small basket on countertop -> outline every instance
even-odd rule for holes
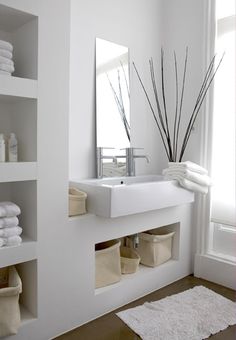
[[[76,188],[69,188],[69,217],[79,215],[86,214],[86,204],[87,194],[83,192]]]
[[[125,246],[121,246],[120,249],[120,253],[121,269],[121,273],[124,274],[128,274],[135,273],[138,269],[140,261],[140,257],[136,251],[132,248],[127,247]]]

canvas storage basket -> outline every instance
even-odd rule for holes
[[[86,213],[86,204],[87,194],[75,188],[69,188],[69,216],[72,216],[84,214]]]
[[[16,267],[9,267],[9,280],[8,287],[0,289],[0,337],[7,336],[7,335],[16,334],[20,325],[20,318],[19,299],[19,295],[22,291],[22,283],[20,278],[15,268]]]
[[[121,269],[121,273],[124,274],[128,274],[135,273],[138,269],[140,261],[140,257],[134,249],[128,247],[122,246],[120,248],[120,255]]]
[[[95,262],[96,280],[95,284],[96,288],[100,288],[117,282],[121,280],[120,252],[120,240],[113,240],[111,241],[104,242],[95,245]]]
[[[161,232],[157,230],[147,233],[147,232],[139,234],[139,245],[137,251],[141,258],[141,263],[147,266],[154,267],[159,265],[169,260],[172,256],[172,241],[174,234],[174,232],[169,233],[165,233]]]

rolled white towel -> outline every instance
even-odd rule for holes
[[[0,238],[0,247],[5,246],[17,246],[21,244],[22,242],[22,238],[19,236],[11,236],[13,237],[5,238]]]
[[[14,66],[14,64],[13,60],[10,59],[2,56],[0,54],[0,63],[2,63],[8,65]]]
[[[15,71],[14,65],[10,65],[2,63],[0,63],[0,70],[7,72],[12,73]]]
[[[177,175],[166,175],[165,178],[168,179],[177,180],[182,187],[191,191],[203,194],[207,194],[208,192],[208,186],[204,186],[191,181],[187,179]]]
[[[10,43],[6,41],[2,40],[0,40],[0,48],[11,52],[13,51],[13,45]]]
[[[20,208],[15,203],[11,202],[0,202],[0,217],[13,217],[19,215],[21,212]]]
[[[19,219],[15,216],[14,217],[10,217],[0,218],[0,229],[4,228],[8,228],[17,227],[19,223]]]
[[[0,48],[0,56],[10,59],[12,59],[13,55],[12,52],[8,51],[4,49]]]
[[[14,236],[20,236],[22,233],[22,228],[18,226],[17,227],[7,228],[0,229],[0,237],[3,238],[8,238]]]
[[[2,75],[11,76],[11,72],[8,72],[0,70],[0,75]]]
[[[199,165],[189,161],[185,161],[187,162],[169,162],[168,164],[171,169],[176,170],[183,169],[187,169],[194,172],[207,175],[208,173],[208,171],[204,168],[200,166]]]
[[[207,175],[203,175],[196,172],[191,171],[187,169],[182,168],[184,169],[175,170],[171,168],[166,168],[168,169],[164,169],[162,173],[164,176],[169,175],[175,175],[179,176],[184,179],[185,178],[198,184],[205,186],[209,186],[212,184],[211,181],[210,177]]]

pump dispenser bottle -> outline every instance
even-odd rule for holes
[[[15,133],[11,133],[9,138],[8,141],[8,161],[11,162],[17,162],[18,160],[18,144]]]
[[[2,133],[0,133],[0,162],[5,162],[5,145],[4,134]]]

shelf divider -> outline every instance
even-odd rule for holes
[[[0,183],[8,182],[27,181],[32,180],[36,180],[37,178],[37,163],[35,162],[3,162],[5,163],[0,163]]]
[[[0,97],[4,99],[4,96],[8,100],[10,96],[12,100],[16,97],[19,97],[33,99],[37,99],[37,81],[32,79],[21,78],[12,76],[0,75]]]
[[[22,236],[22,241],[21,245],[17,246],[5,247],[5,246],[0,248],[0,268],[25,262],[33,260],[37,258],[37,242],[33,241],[30,239],[24,236]]]

